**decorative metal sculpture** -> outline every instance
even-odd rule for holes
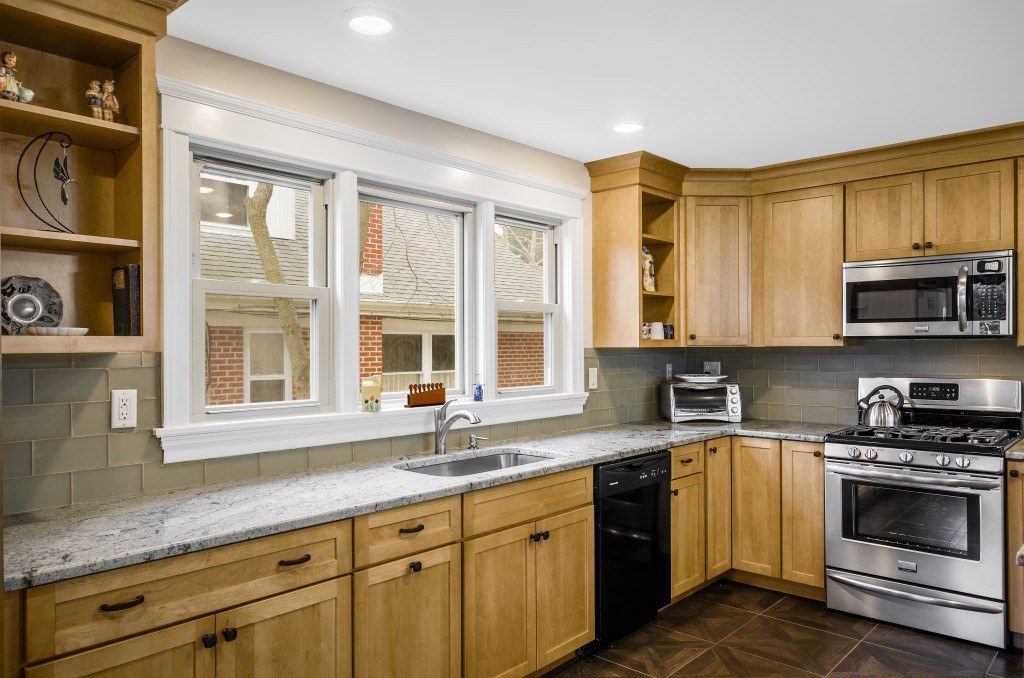
[[[54,179],[60,182],[60,196],[63,204],[67,206],[69,202],[68,185],[78,182],[69,174],[68,161],[68,149],[72,144],[72,138],[64,132],[50,131],[39,135],[32,139],[25,147],[20,154],[16,170],[19,194],[23,202],[31,213],[51,230],[69,233],[74,232],[60,220],[46,204],[39,187],[38,168],[43,152],[51,141],[55,141],[62,150],[62,156],[54,159],[52,171]],[[34,187],[37,199],[52,222],[39,214],[27,200],[22,183],[21,165],[31,146],[41,141],[33,163],[32,174]]]

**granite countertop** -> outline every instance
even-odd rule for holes
[[[1006,459],[1012,461],[1024,461],[1024,438],[1013,445],[1006,453]]]
[[[577,432],[503,442],[494,446],[525,448],[550,456],[550,460],[514,468],[452,478],[425,475],[394,468],[403,461],[416,465],[434,458],[429,455],[384,459],[274,477],[249,479],[100,503],[44,510],[10,516],[5,522],[3,541],[5,590],[14,590],[58,581],[428,500],[544,475],[725,435],[739,435],[820,442],[836,426],[793,422],[751,420],[736,424],[672,424],[665,422],[619,425]],[[449,454],[455,458],[486,453],[485,449]]]

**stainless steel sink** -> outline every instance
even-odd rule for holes
[[[413,465],[409,463],[397,465],[398,469],[429,475],[451,477],[465,476],[541,462],[552,458],[516,448],[492,448],[485,455],[439,461],[434,463]]]

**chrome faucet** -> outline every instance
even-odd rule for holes
[[[479,424],[482,420],[475,414],[466,410],[460,410],[448,415],[448,407],[456,400],[449,400],[434,411],[435,429],[435,454],[443,455],[447,453],[446,444],[446,438],[449,431],[455,422],[460,419],[465,419],[472,424]]]

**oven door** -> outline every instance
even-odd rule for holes
[[[711,418],[728,418],[728,399],[729,395],[728,384],[719,383],[715,384],[696,384],[674,385],[675,393],[675,415],[677,421],[681,421]]]
[[[826,560],[829,567],[999,600],[1003,599],[1003,482],[1001,477],[962,473],[948,473],[830,460],[826,462]]]

